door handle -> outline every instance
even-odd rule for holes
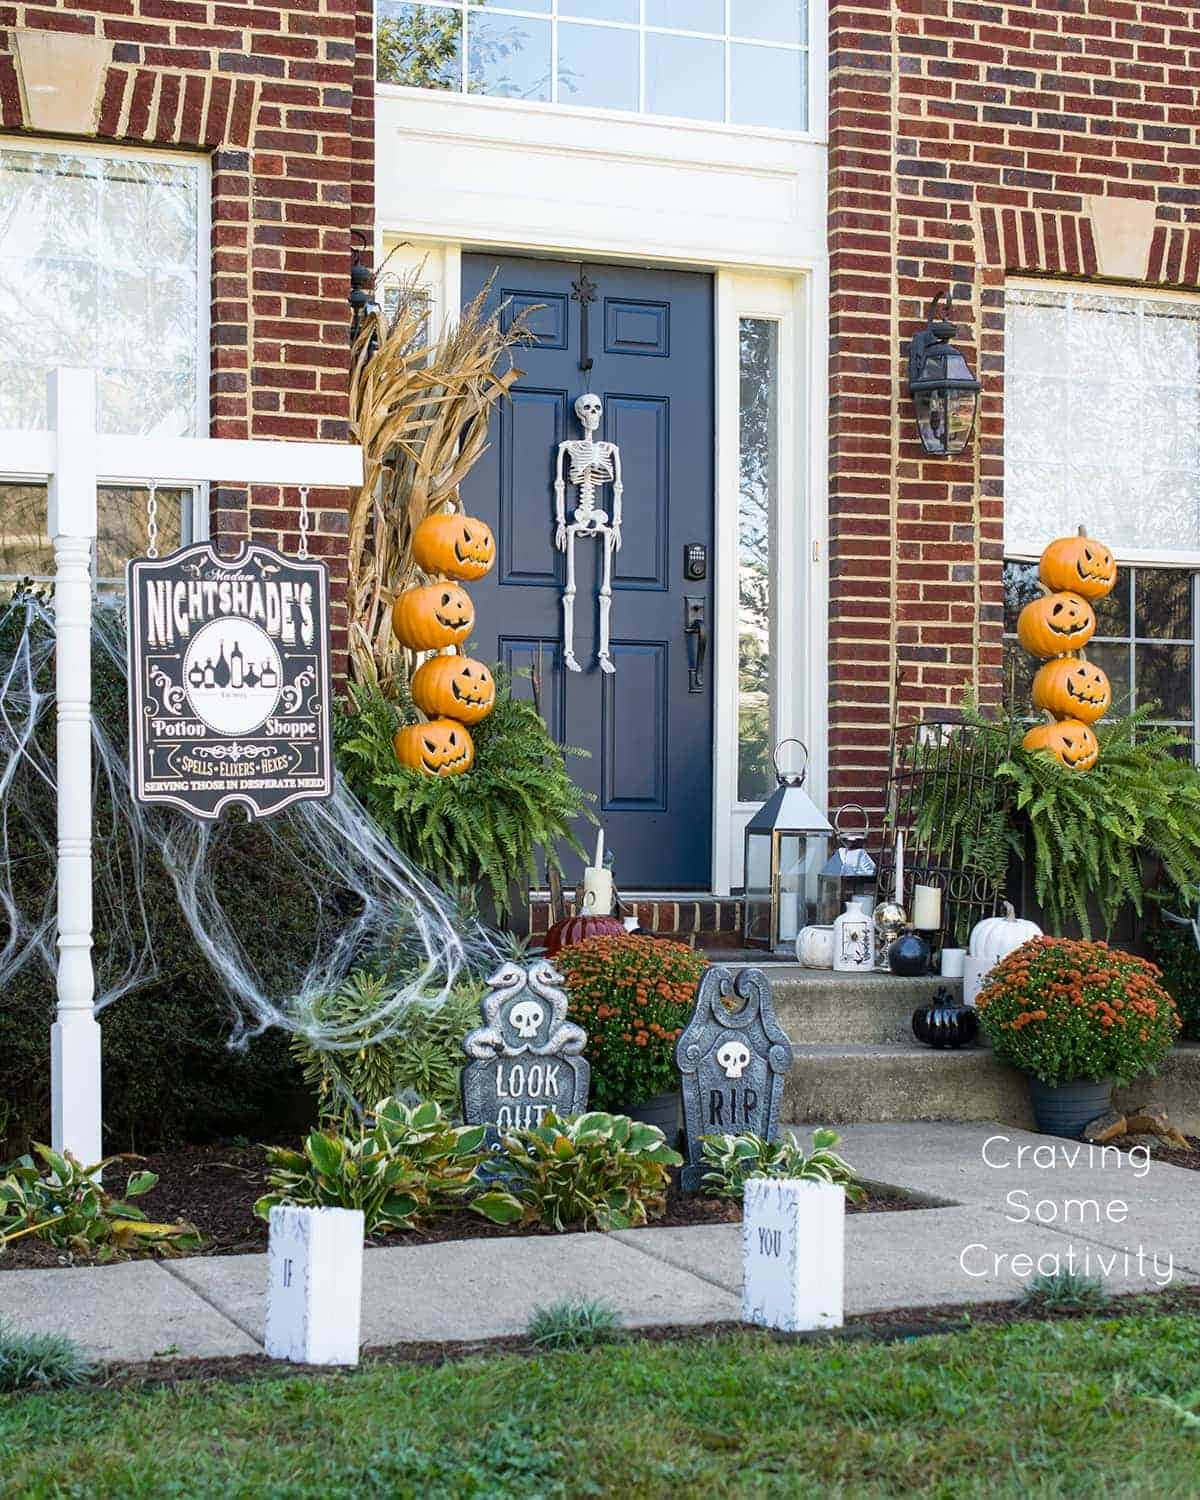
[[[704,671],[708,645],[708,636],[706,620],[706,599],[702,596],[684,596],[685,622],[684,631],[687,643],[689,684],[688,688],[689,694],[700,694],[704,689]]]

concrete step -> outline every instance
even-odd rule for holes
[[[793,1044],[844,1043],[912,1043],[912,1011],[932,1000],[939,987],[947,987],[956,1000],[961,997],[962,981],[935,977],[901,978],[885,974],[848,974],[790,966],[767,967],[777,1016]]]
[[[958,1121],[994,1120],[1028,1129],[1033,1126],[1024,1076],[997,1063],[988,1047],[936,1051],[911,1043],[805,1043],[793,1045],[794,1063],[785,1080],[782,1118],[788,1122],[838,1125],[868,1122],[953,1120]]]

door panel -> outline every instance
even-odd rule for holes
[[[621,889],[707,889],[711,880],[712,712],[711,669],[699,690],[690,691],[683,594],[704,599],[712,620],[713,462],[713,340],[711,276],[590,263],[585,267],[599,294],[587,310],[592,370],[581,371],[581,306],[571,293],[581,271],[577,263],[471,253],[463,257],[463,302],[469,302],[495,273],[489,307],[531,308],[535,341],[514,356],[524,374],[493,419],[492,442],[462,488],[465,507],[493,525],[499,544],[498,568],[471,589],[477,612],[476,651],[518,673],[540,665],[542,711],[554,736],[590,753],[570,763],[571,774],[595,797]],[[616,674],[603,674],[596,664],[603,543],[594,537],[576,540],[575,651],[584,671],[565,672],[561,644],[565,557],[554,548],[554,469],[558,443],[582,436],[572,403],[590,389],[605,402],[600,438],[619,444],[624,482],[622,549],[614,558],[611,648]],[[709,550],[709,577],[703,581],[683,581],[683,547],[698,542]],[[611,515],[612,488],[604,485],[596,503]],[[530,697],[529,679],[516,677],[513,691]],[[567,513],[576,508],[577,490],[567,485]]]

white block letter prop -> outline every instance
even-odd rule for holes
[[[361,1211],[277,1206],[270,1211],[268,1303],[264,1344],[267,1356],[310,1365],[357,1365],[359,1357],[365,1217]]]
[[[842,1327],[844,1315],[844,1189],[826,1182],[772,1179],[749,1179],[744,1189],[742,1321],[787,1332],[795,1332]]]

